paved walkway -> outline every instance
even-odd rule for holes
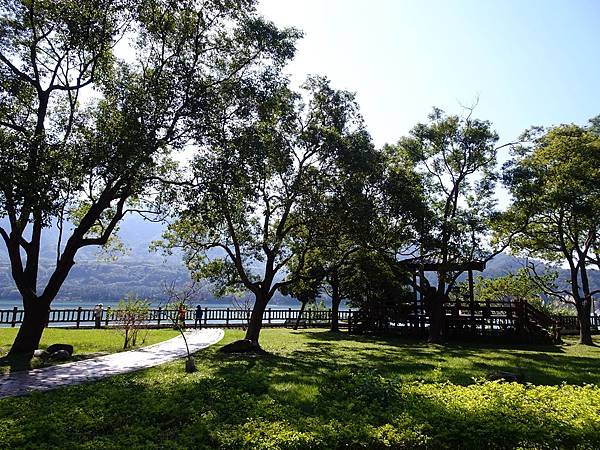
[[[110,376],[139,370],[152,367],[187,355],[183,338],[179,336],[169,340],[138,349],[49,367],[27,371],[16,372],[0,377],[0,398],[22,395],[26,394],[32,390],[48,390],[70,385],[77,384]],[[206,329],[187,332],[186,336],[191,353],[207,347],[221,340],[224,334],[223,329]]]

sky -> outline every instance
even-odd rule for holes
[[[464,113],[463,105],[471,105],[479,98],[474,117],[490,120],[500,136],[499,144],[515,141],[522,131],[533,125],[548,126],[561,123],[586,124],[588,119],[600,113],[600,0],[445,0],[262,0],[258,11],[280,26],[293,26],[304,31],[304,38],[298,42],[296,58],[287,68],[293,82],[298,84],[309,74],[326,75],[335,87],[355,92],[366,122],[376,144],[394,143],[417,123],[424,121],[434,105],[451,114]],[[499,154],[500,162],[508,157],[506,150]]]

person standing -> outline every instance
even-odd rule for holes
[[[202,309],[200,305],[197,305],[197,307],[195,313],[195,328],[202,328],[202,319],[203,313]]]
[[[104,304],[100,303],[94,307],[93,313],[95,322],[95,328],[97,329],[101,328],[101,323],[103,311],[103,305]]]

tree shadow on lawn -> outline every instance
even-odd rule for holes
[[[351,335],[337,333],[312,331],[307,333],[314,342],[306,343],[303,350],[294,351],[293,358],[297,365],[302,359],[308,362],[306,369],[310,369],[310,361],[319,361],[317,365],[335,370],[343,367],[353,370],[376,370],[387,376],[397,375],[408,380],[441,381],[449,381],[459,384],[469,384],[473,382],[473,377],[483,378],[491,371],[502,371],[523,373],[525,382],[536,384],[557,385],[563,382],[580,385],[586,383],[600,384],[600,358],[567,355],[564,349],[559,346],[524,345],[520,344],[506,345],[487,343],[478,346],[472,343],[452,342],[446,345],[431,345],[415,339],[399,338],[372,338],[361,336],[356,339]],[[338,363],[338,352],[344,352]]]
[[[321,341],[326,341],[345,342],[350,344],[357,343],[374,343],[385,346],[432,349],[430,348],[451,349],[455,349],[463,351],[498,350],[517,350],[539,352],[564,353],[564,349],[560,345],[546,345],[513,343],[497,338],[487,339],[480,341],[452,340],[442,344],[431,344],[426,342],[426,339],[406,336],[398,336],[356,335],[345,332],[317,331],[311,331],[302,332],[314,340]]]
[[[166,441],[175,446],[220,447],[222,438],[229,439],[236,429],[251,420],[256,420],[254,427],[264,427],[265,438],[269,437],[269,423],[281,422],[283,428],[303,432],[331,432],[330,424],[334,422],[338,441],[336,447],[350,444],[349,437],[344,435],[344,429],[360,430],[372,426],[377,427],[401,418],[395,426],[402,430],[424,428],[424,432],[435,437],[430,448],[480,448],[485,446],[511,448],[522,442],[543,444],[547,430],[566,428],[552,415],[540,410],[529,426],[524,426],[519,417],[520,411],[506,412],[506,406],[497,405],[492,401],[485,405],[447,404],[440,398],[431,398],[418,392],[406,392],[399,396],[392,394],[386,398],[349,397],[344,378],[332,383],[316,385],[318,396],[309,402],[295,391],[277,391],[270,388],[277,382],[277,376],[265,371],[254,371],[243,365],[222,364],[218,373],[210,376],[184,375],[175,382],[153,384],[140,375],[123,375],[110,380],[12,400],[13,405],[6,402],[0,410],[0,420],[17,407],[19,414],[13,417],[11,439],[24,439],[30,443],[67,446],[83,442],[92,447],[110,442],[112,446],[160,445]],[[581,439],[595,439],[586,429],[565,429],[562,445],[567,448]],[[293,363],[287,358],[274,357],[269,363],[288,369]],[[364,381],[376,392],[380,392],[379,380],[366,377]],[[302,364],[294,371],[302,380],[304,375],[299,373],[306,367]],[[265,362],[253,361],[253,368]],[[50,415],[54,420],[43,421]]]
[[[404,363],[395,349],[388,347],[375,353],[371,346],[358,350],[352,358],[342,360],[335,354],[341,350],[335,342],[307,342],[301,349],[282,354],[275,352],[264,356],[224,355],[211,348],[195,353],[200,372],[184,375],[181,361],[134,374],[122,375],[102,381],[0,402],[0,419],[10,419],[11,439],[24,439],[23,444],[34,442],[42,447],[46,444],[66,447],[84,442],[91,447],[106,445],[107,441],[113,446],[158,446],[167,441],[175,447],[222,447],[224,439],[232,439],[231,435],[246,436],[242,426],[253,419],[252,427],[262,429],[266,440],[271,434],[270,424],[277,422],[285,429],[326,434],[335,429],[341,440],[331,447],[342,447],[353,442],[344,430],[361,430],[390,423],[400,430],[424,427],[424,432],[435,437],[429,447],[466,448],[512,448],[523,442],[542,445],[548,437],[548,430],[561,430],[561,440],[553,439],[558,447],[569,448],[584,439],[598,443],[598,435],[584,427],[565,427],[551,410],[540,410],[533,413],[506,406],[501,398],[466,404],[459,402],[449,404],[441,397],[425,395],[418,389],[405,391],[399,397],[393,390],[388,394],[386,381],[370,373],[370,369],[384,366],[396,370],[431,372],[433,365],[426,361]],[[355,382],[348,371],[357,372],[359,383]],[[16,448],[19,441],[10,442]]]
[[[25,355],[17,355],[11,356],[7,355],[0,357],[0,375],[4,374],[43,368],[73,362],[85,360],[110,354],[108,352],[105,351],[82,354],[74,354],[67,360],[61,361]]]

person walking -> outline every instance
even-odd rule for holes
[[[186,312],[185,305],[182,303],[181,303],[178,310],[178,321],[181,328],[185,328],[186,324],[185,325]]]

